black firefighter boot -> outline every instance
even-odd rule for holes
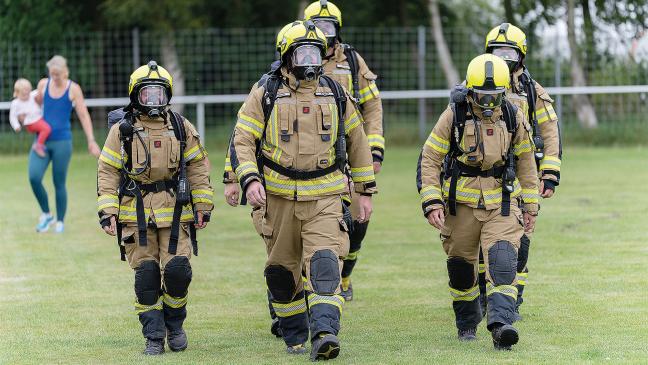
[[[139,314],[139,319],[142,325],[142,331],[143,335],[146,339],[146,347],[142,354],[149,355],[160,355],[164,353],[164,339],[165,333],[164,316],[161,310],[157,310],[153,309]]]
[[[511,346],[516,344],[519,340],[519,335],[517,330],[511,325],[501,324],[496,324],[492,330],[492,334],[493,342],[495,349],[500,350],[511,350]]]
[[[186,349],[188,345],[188,342],[186,333],[182,327],[184,321],[186,317],[186,304],[178,308],[174,308],[164,303],[164,316],[167,333],[167,339],[170,350],[174,352],[182,351]]]

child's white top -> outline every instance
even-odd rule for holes
[[[40,105],[35,101],[35,97],[37,94],[37,90],[33,90],[29,95],[28,100],[23,100],[16,98],[11,102],[10,109],[10,123],[13,129],[16,130],[20,127],[20,123],[18,119],[18,115],[25,114],[23,124],[26,126],[34,123],[42,118],[42,111]]]

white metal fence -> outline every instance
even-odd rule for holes
[[[154,58],[167,67],[175,55],[176,62],[173,104],[187,104],[183,113],[207,132],[202,134],[211,139],[215,130],[231,129],[236,111],[250,87],[266,69],[274,57],[273,42],[277,29],[208,29],[174,32],[172,51],[162,43],[160,34],[138,31],[84,34],[67,36],[58,44],[22,44],[6,38],[0,39],[0,102],[0,133],[0,151],[22,151],[30,137],[22,134],[16,138],[9,126],[7,108],[15,78],[26,77],[35,84],[38,79],[46,76],[45,63],[53,54],[61,54],[68,58],[71,78],[82,85],[98,134],[105,132],[105,118],[109,108],[124,105],[128,76],[135,66]],[[446,79],[438,64],[435,44],[427,28],[348,28],[344,28],[344,40],[354,45],[375,73],[379,75],[378,84],[384,100],[385,123],[388,140],[411,142],[426,134],[447,104]],[[571,95],[589,94],[601,124],[609,126],[648,125],[648,68],[625,58],[602,56],[585,66],[591,86],[587,88],[571,88],[569,64],[561,53],[552,54],[531,49],[526,61],[533,75],[556,98],[556,108],[563,125],[574,125],[577,120]],[[457,33],[446,34],[455,65],[461,75],[469,60],[483,51],[483,38],[467,29]]]

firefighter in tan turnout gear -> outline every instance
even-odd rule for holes
[[[163,68],[152,61],[135,70],[130,77],[129,89],[130,103],[123,111],[124,115],[111,128],[98,162],[98,208],[101,225],[108,235],[117,235],[123,259],[127,258],[129,265],[135,272],[135,306],[146,342],[145,355],[163,354],[165,337],[171,351],[183,351],[187,346],[187,336],[182,327],[186,314],[187,292],[193,274],[189,260],[192,253],[197,254],[196,229],[204,228],[209,220],[213,193],[210,183],[207,155],[192,124],[178,114],[170,111],[168,106],[172,95],[172,76]]]
[[[495,349],[510,349],[518,340],[518,332],[512,325],[517,295],[516,280],[517,254],[524,231],[532,232],[538,209],[538,188],[530,126],[520,110],[507,101],[504,95],[510,84],[507,65],[500,57],[486,54],[474,58],[468,66],[465,85],[458,85],[452,93],[450,106],[444,111],[424,145],[418,165],[417,184],[421,198],[423,211],[430,224],[440,229],[443,246],[448,257],[447,262],[450,291],[460,340],[475,340],[477,326],[481,320],[477,274],[478,259],[480,246],[483,252],[486,269],[488,311],[487,328],[491,331]]]
[[[224,191],[224,197],[227,204],[234,207],[238,206],[239,202],[240,188],[237,177],[232,168],[230,156],[230,152],[233,148],[233,135],[230,140],[224,163],[223,184],[225,184]],[[263,74],[259,80],[253,84],[250,94],[254,93],[259,87],[264,87],[273,74],[277,72],[281,64],[280,57],[281,45],[285,32],[293,26],[301,24],[301,21],[294,21],[287,24],[278,32],[276,40],[276,60],[270,65],[270,69],[267,73]],[[261,224],[265,211],[263,206],[258,206],[252,208],[251,216],[254,227],[259,236],[263,237],[261,229]],[[282,337],[279,326],[279,322],[271,302],[269,292],[268,295],[268,306],[272,322],[271,323],[270,332],[277,337]],[[245,199],[241,199],[241,204],[246,204]]]
[[[234,147],[230,154],[231,165],[251,206],[266,206],[261,229],[267,245],[268,255],[264,275],[289,353],[303,353],[309,336],[312,344],[311,356],[313,360],[334,358],[339,354],[340,346],[337,337],[344,300],[340,293],[341,260],[349,251],[348,230],[350,219],[346,220],[341,196],[348,191],[342,170],[349,166],[356,190],[360,195],[360,222],[368,220],[371,213],[371,194],[376,192],[371,154],[359,113],[340,85],[321,74],[322,58],[326,51],[326,37],[311,21],[289,28],[285,34],[281,48],[281,67],[264,86],[252,92],[239,112],[234,135]],[[302,271],[307,282],[302,282]]]
[[[540,181],[540,193],[543,198],[551,198],[559,185],[562,154],[561,136],[557,116],[552,105],[553,101],[544,89],[531,75],[523,62],[527,52],[526,36],[522,30],[515,26],[508,23],[503,23],[490,31],[486,37],[485,50],[504,59],[508,66],[511,76],[511,87],[507,92],[507,99],[519,108],[530,123],[533,134],[535,148],[534,153]],[[519,308],[523,301],[522,295],[527,282],[528,274],[527,263],[529,254],[531,233],[523,235],[519,252],[517,281],[518,295],[516,307],[516,318],[520,319]],[[480,289],[482,296],[482,305],[485,305],[485,279],[480,266]]]
[[[354,98],[364,121],[363,127],[371,149],[373,159],[374,173],[379,174],[385,151],[385,140],[383,134],[383,116],[382,103],[376,83],[377,76],[369,68],[364,60],[352,46],[342,43],[340,32],[342,27],[342,15],[340,9],[334,4],[325,0],[319,0],[310,4],[305,10],[304,19],[313,21],[318,28],[326,35],[328,46],[328,50],[323,62],[323,73],[339,82]],[[354,220],[352,232],[350,236],[350,253],[345,257],[342,273],[342,294],[347,302],[353,299],[353,289],[351,283],[351,275],[356,263],[362,242],[366,234],[369,222],[358,222],[359,213],[358,196],[352,192],[352,199],[351,210]]]

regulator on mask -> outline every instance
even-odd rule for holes
[[[298,80],[302,80],[311,81],[316,79],[322,72],[322,58],[321,49],[314,45],[307,44],[307,45],[298,46],[293,51],[291,60],[293,73]]]

